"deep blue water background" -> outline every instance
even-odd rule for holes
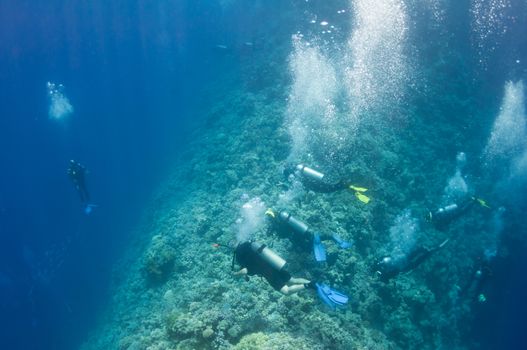
[[[151,192],[163,177],[178,151],[186,143],[185,135],[196,121],[196,105],[208,102],[199,95],[201,86],[217,76],[218,66],[227,63],[210,49],[217,44],[230,43],[232,29],[222,23],[235,27],[239,24],[223,15],[220,8],[205,1],[103,1],[3,0],[0,4],[0,163],[0,349],[73,349],[94,325],[98,313],[109,299],[108,289],[111,266],[124,250]],[[68,159],[76,159],[88,168],[87,184],[93,200],[99,206],[90,217],[82,214],[79,200],[66,174]],[[66,120],[49,120],[46,81],[62,83],[76,112]]]
[[[200,117],[199,111],[209,102],[200,89],[226,71],[235,76],[238,68],[236,56],[227,56],[211,49],[218,44],[236,45],[245,41],[253,41],[254,18],[270,19],[256,14],[248,2],[227,14],[214,1],[196,0],[180,1],[74,0],[67,2],[55,0],[0,0],[0,349],[72,349],[79,345],[96,323],[96,318],[109,300],[108,290],[111,266],[124,251],[152,191],[165,176],[174,158],[188,141],[185,136]],[[524,251],[520,250],[497,266],[490,295],[492,302],[479,309],[473,337],[488,348],[522,348],[526,342],[527,306],[527,259]],[[527,42],[521,25],[516,25],[499,52],[493,54],[487,80],[496,82],[488,89],[496,94],[494,103],[499,105],[504,79],[525,78],[525,62],[520,63],[523,71],[517,71],[509,56],[527,57]],[[67,162],[72,157],[88,167],[88,187],[95,203],[100,205],[90,217],[82,213],[77,195],[66,175]],[[55,121],[48,118],[47,81],[62,83],[76,112],[67,120]],[[267,1],[266,10],[280,11],[279,1]],[[460,47],[468,52],[467,37],[458,38]],[[466,18],[454,18],[452,24],[467,25]]]

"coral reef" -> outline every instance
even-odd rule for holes
[[[295,337],[286,333],[270,333],[268,334],[260,332],[256,333],[252,333],[245,336],[234,346],[234,350],[268,349],[271,350],[311,350],[319,348],[315,345],[313,345],[301,337]]]
[[[286,99],[289,82],[287,58],[291,43],[273,41],[273,50],[254,54],[251,64],[241,67],[242,83],[226,77],[208,88],[208,99],[216,102],[205,111],[206,119],[189,138],[190,142],[174,162],[174,169],[169,179],[160,186],[145,216],[145,222],[136,243],[137,250],[115,271],[120,281],[115,288],[113,301],[102,324],[83,349],[379,349],[470,349],[463,341],[474,300],[462,293],[475,261],[485,250],[480,232],[486,233],[493,216],[488,209],[479,207],[441,231],[422,220],[428,208],[441,200],[446,182],[455,168],[454,156],[461,148],[469,154],[476,154],[485,147],[478,138],[467,140],[464,133],[478,135],[480,124],[451,114],[477,115],[477,94],[470,98],[472,76],[461,59],[445,44],[430,43],[422,50],[439,51],[443,59],[425,63],[417,76],[428,76],[427,82],[416,82],[414,95],[405,107],[392,111],[391,116],[402,115],[389,127],[374,118],[362,120],[348,152],[339,158],[339,167],[331,170],[367,188],[372,201],[364,206],[349,190],[323,194],[305,190],[290,196],[290,185],[280,172],[293,144],[284,116],[290,108]],[[227,248],[241,228],[234,223],[240,215],[252,224],[242,234],[272,244],[273,249],[286,259],[292,275],[326,282],[350,295],[350,307],[331,312],[309,291],[285,297],[256,276],[247,282],[231,274],[232,251]],[[290,240],[268,231],[260,219],[262,202],[270,206],[280,203],[315,230],[338,233],[342,238],[356,242],[352,249],[341,251],[332,243],[327,244],[328,262],[323,266],[315,264],[311,253],[293,246]],[[387,250],[401,249],[401,255],[417,244],[432,247],[450,237],[447,245],[417,268],[386,283],[379,280],[372,269],[375,262]],[[240,211],[249,198],[258,198],[256,213]],[[482,193],[493,188],[482,179],[474,178],[471,184]],[[462,173],[478,172],[478,166],[468,163]],[[304,160],[324,165],[325,160],[306,155]],[[146,279],[163,283],[144,283]],[[420,84],[428,90],[419,91]]]
[[[156,282],[161,282],[167,279],[172,271],[173,270],[176,257],[176,251],[168,241],[168,238],[161,235],[155,235],[152,239],[150,245],[146,251],[143,260],[143,268],[147,278],[151,281]]]

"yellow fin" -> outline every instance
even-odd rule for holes
[[[360,192],[365,192],[369,189],[363,187],[359,187],[351,185],[350,184],[349,188],[355,191]]]
[[[273,218],[277,217],[276,216],[274,212],[271,208],[270,208],[266,210],[265,215],[267,215]]]
[[[475,198],[481,206],[485,207],[490,209],[491,207],[487,204],[485,200],[479,198]]]
[[[355,197],[356,195],[357,199],[366,204],[368,204],[370,202],[370,198],[367,196],[359,192],[355,192]]]

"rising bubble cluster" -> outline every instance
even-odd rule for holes
[[[69,100],[64,93],[64,86],[61,84],[56,84],[51,82],[47,82],[47,87],[49,99],[49,109],[48,114],[51,119],[60,120],[66,118],[72,114],[74,110]]]

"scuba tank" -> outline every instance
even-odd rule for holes
[[[317,182],[321,182],[324,176],[324,174],[317,171],[304,165],[300,164],[296,166],[296,170],[302,174],[302,176],[303,176],[310,180]]]
[[[326,261],[326,252],[322,240],[332,239],[340,248],[345,249],[349,248],[353,245],[353,241],[347,241],[342,239],[335,233],[332,235],[324,235],[317,232],[311,231],[308,225],[292,216],[286,211],[282,210],[277,215],[270,209],[265,213],[274,219],[278,220],[283,226],[287,226],[288,230],[293,231],[292,239],[300,241],[301,245],[307,246],[306,243],[312,245],[315,258],[318,262]]]
[[[251,249],[255,252],[264,260],[271,266],[275,269],[279,271],[283,268],[286,263],[286,261],[273,251],[264,244],[259,243],[255,242],[251,242]]]
[[[304,233],[308,232],[309,228],[306,224],[291,216],[292,215],[285,211],[280,211],[279,216],[279,220],[286,224],[294,231],[301,234],[306,234]]]
[[[369,201],[369,198],[360,192],[366,192],[367,188],[351,186],[347,181],[339,180],[332,181],[330,177],[329,179],[325,174],[301,164],[295,166],[291,165],[286,166],[284,170],[284,175],[289,178],[293,174],[297,177],[305,188],[322,193],[330,193],[349,188],[354,191],[358,199],[366,203]]]
[[[429,211],[428,216],[428,220],[432,222],[437,222],[444,221],[448,219],[453,218],[457,213],[458,215],[459,209],[460,207],[455,203],[454,203],[438,209],[435,212]]]
[[[438,209],[434,212],[430,211],[427,216],[427,220],[435,224],[440,225],[448,224],[449,222],[465,213],[476,204],[478,204],[485,208],[490,208],[486,201],[480,198],[474,197],[472,196],[460,202],[451,204]]]

